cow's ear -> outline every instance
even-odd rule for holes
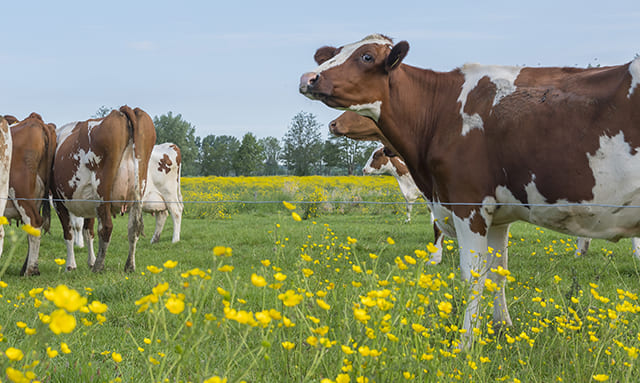
[[[323,46],[317,50],[314,56],[314,59],[318,65],[320,65],[326,61],[330,59],[336,55],[338,50],[337,48],[329,46]]]
[[[409,43],[403,40],[398,43],[393,47],[386,60],[385,67],[386,71],[389,72],[393,70],[399,66],[404,58],[407,54],[409,49]]]

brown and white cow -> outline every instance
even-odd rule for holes
[[[424,197],[411,176],[405,163],[392,151],[382,145],[373,151],[367,162],[363,168],[363,173],[368,175],[381,174],[390,174],[395,178],[406,201],[407,218],[405,222],[411,222],[411,213],[413,205],[420,197]],[[430,213],[434,234],[434,240],[437,251],[431,254],[430,262],[434,264],[440,263],[442,259],[443,243],[444,235],[439,229],[435,221],[435,217]]]
[[[406,162],[417,185],[434,206],[434,212],[446,234],[455,232],[459,242],[462,278],[473,282],[463,325],[470,337],[477,322],[481,292],[487,277],[503,287],[505,277],[492,271],[500,267],[507,268],[507,236],[510,223],[520,220],[575,235],[615,240],[640,234],[640,220],[636,209],[623,207],[640,205],[640,89],[640,58],[624,65],[596,68],[533,68],[469,64],[446,73],[418,68],[401,63],[410,49],[406,40],[395,44],[384,35],[371,35],[360,41],[340,48],[322,47],[315,53],[318,68],[301,76],[299,88],[300,92],[331,107],[351,110],[374,119],[380,130]],[[494,296],[494,324],[511,325],[504,289],[500,288]]]
[[[9,127],[9,124],[4,117],[0,116],[0,212],[3,217],[8,199],[8,195],[10,176],[10,169],[12,154],[12,139]],[[0,225],[0,238],[4,239],[4,225]],[[0,246],[0,257],[2,253],[2,246]]]
[[[52,164],[56,146],[55,124],[45,124],[41,116],[36,113],[31,113],[26,119],[19,121],[11,116],[7,116],[7,120],[14,122],[10,127],[13,146],[12,152],[8,196],[11,201],[6,204],[4,215],[10,220],[14,219],[30,225],[36,229],[48,231],[50,220],[50,206],[46,198],[49,192],[49,184]],[[28,253],[21,271],[21,275],[29,276],[34,275],[39,275],[38,261],[40,242],[40,236],[28,235]],[[0,248],[4,239],[0,237]]]
[[[173,228],[172,243],[180,241],[181,220],[183,209],[183,200],[180,187],[181,167],[181,153],[179,147],[172,143],[164,143],[154,146],[149,162],[147,178],[147,186],[143,198],[142,212],[154,214],[156,221],[155,231],[150,243],[158,242],[168,215],[170,215],[173,222]],[[87,238],[90,252],[93,247],[93,221],[88,222],[86,228],[84,224],[85,219],[71,215],[71,222],[75,244],[79,247],[84,247],[83,238]],[[88,230],[84,235],[83,230]]]
[[[86,218],[98,218],[99,251],[96,257],[89,251],[88,263],[94,272],[102,270],[113,227],[112,216],[129,211],[128,231],[129,249],[124,271],[135,271],[135,250],[138,239],[143,230],[142,211],[142,197],[146,188],[149,159],[155,142],[155,128],[149,115],[138,107],[134,110],[126,105],[103,118],[71,123],[58,129],[58,143],[53,166],[51,189],[56,210],[63,226],[64,236],[67,247],[67,270],[76,269],[76,264],[73,245],[73,236],[70,223],[70,214]]]

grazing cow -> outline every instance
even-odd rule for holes
[[[88,263],[94,272],[102,270],[113,227],[112,216],[129,212],[128,230],[129,248],[125,271],[135,271],[135,251],[137,240],[143,229],[141,200],[145,190],[147,181],[147,170],[152,149],[155,142],[155,129],[152,121],[148,114],[139,108],[133,110],[126,105],[103,118],[71,123],[58,129],[58,141],[53,168],[51,189],[56,210],[61,221],[67,248],[67,270],[74,270],[76,266],[70,220],[70,214],[81,217],[98,219],[99,244],[97,256],[93,257],[92,246],[88,246],[89,255]],[[85,229],[89,228],[85,219]]]
[[[4,216],[5,211],[5,207],[7,203],[10,177],[10,168],[12,156],[12,139],[9,124],[4,117],[0,116],[0,215]],[[0,225],[0,241],[4,239],[4,225]],[[0,257],[2,253],[2,243],[0,243]]]
[[[181,153],[179,147],[171,142],[158,145],[155,145],[150,157],[147,178],[147,186],[143,198],[142,211],[155,215],[156,221],[155,231],[150,243],[157,243],[162,231],[168,215],[171,215],[173,223],[173,231],[172,242],[176,244],[180,239],[181,220],[183,209],[182,195],[180,187],[181,167]],[[84,218],[72,216],[71,221],[74,234],[75,246],[84,247],[83,234]],[[91,244],[93,239],[93,230],[88,233]],[[90,221],[86,229],[93,228],[93,221]]]
[[[49,191],[49,182],[56,145],[55,124],[45,124],[41,116],[36,113],[32,113],[27,118],[20,122],[8,115],[6,120],[14,122],[10,127],[13,146],[12,152],[8,196],[11,202],[7,203],[3,214],[8,218],[21,221],[39,230],[48,231],[50,220],[50,203],[42,203]],[[28,235],[28,252],[21,271],[23,276],[39,275],[38,261],[40,242],[40,236]],[[0,237],[0,247],[2,247],[2,241]]]
[[[389,174],[394,176],[406,201],[407,218],[404,222],[411,222],[411,217],[412,205],[417,199],[423,196],[410,174],[406,165],[395,153],[388,149],[382,145],[374,150],[363,169],[363,174]],[[444,235],[439,229],[435,222],[435,218],[431,212],[431,220],[434,232],[435,244],[437,251],[431,254],[430,262],[436,264],[440,263],[442,258],[442,247]]]
[[[504,290],[505,273],[492,272],[500,267],[507,269],[507,247],[509,225],[518,219],[568,234],[613,240],[640,234],[640,220],[635,209],[624,209],[629,205],[640,205],[640,152],[640,90],[640,57],[624,65],[586,69],[572,68],[533,68],[469,64],[446,73],[417,68],[401,63],[410,49],[406,40],[395,44],[384,35],[371,35],[360,41],[340,48],[322,47],[314,54],[319,67],[301,76],[299,92],[331,107],[351,110],[375,120],[379,129],[403,158],[421,191],[433,204],[435,215],[446,234],[455,232],[460,246],[461,277],[472,282],[463,326],[470,342],[478,318],[480,299],[486,278],[490,278],[501,287],[494,296],[494,325],[511,325]]]

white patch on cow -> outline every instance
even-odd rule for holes
[[[75,127],[79,122],[73,122],[66,124],[57,129],[56,130],[57,142],[57,146],[56,151],[60,148],[61,144],[65,142],[65,141],[70,135]]]
[[[494,223],[507,223],[516,220],[522,220],[568,234],[594,238],[616,240],[622,237],[638,236],[640,232],[640,220],[637,208],[620,208],[627,205],[640,206],[640,179],[636,176],[640,171],[640,153],[631,154],[632,147],[624,140],[624,134],[621,132],[612,137],[604,135],[600,137],[600,146],[594,155],[585,154],[595,179],[595,184],[592,190],[593,200],[571,203],[563,198],[550,204],[537,188],[535,174],[525,187],[528,203],[533,206],[502,206],[495,212]],[[497,203],[521,204],[507,188],[501,186],[496,189]]]
[[[634,59],[629,66],[629,71],[631,75],[632,78],[631,83],[627,97],[630,98],[634,91],[636,87],[640,81],[640,57],[635,59]]]
[[[507,66],[487,66],[473,63],[464,65],[461,70],[465,77],[465,81],[463,85],[457,101],[461,103],[460,112],[463,121],[462,134],[463,136],[473,129],[478,129],[483,130],[483,122],[480,116],[476,113],[469,115],[464,112],[464,110],[469,93],[475,88],[480,80],[486,76],[493,82],[496,87],[496,94],[493,101],[493,106],[497,105],[503,98],[511,94],[516,90],[515,81],[520,72],[521,67]]]
[[[71,157],[78,162],[78,167],[69,181],[69,185],[74,191],[71,197],[65,204],[68,210],[75,215],[88,218],[97,216],[96,209],[102,199],[99,195],[97,189],[100,184],[100,180],[95,173],[89,169],[89,164],[93,167],[101,161],[101,158],[91,151],[87,152],[81,149]]]
[[[364,45],[371,44],[378,44],[392,47],[392,42],[383,36],[378,34],[374,34],[364,38],[360,41],[343,46],[339,53],[330,59],[318,66],[314,71],[314,73],[319,74],[324,71],[341,65],[359,48]]]
[[[371,118],[378,122],[380,115],[381,111],[381,107],[382,101],[377,101],[365,104],[353,105],[345,109],[353,111],[363,116]]]

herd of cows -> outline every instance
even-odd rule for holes
[[[375,34],[342,47],[324,46],[316,51],[314,58],[318,66],[300,77],[299,91],[305,96],[346,112],[330,125],[331,132],[358,139],[377,139],[402,158],[418,188],[430,205],[438,227],[448,236],[458,238],[461,277],[471,283],[463,323],[466,334],[463,345],[469,345],[473,339],[472,328],[478,325],[480,298],[487,278],[503,288],[506,275],[498,270],[507,269],[509,224],[521,220],[571,235],[612,240],[640,235],[640,215],[636,212],[640,202],[640,111],[640,57],[624,65],[594,68],[489,66],[468,64],[448,72],[438,72],[403,64],[410,47],[406,40],[395,43],[384,35]],[[511,326],[504,288],[494,292],[493,319],[494,326]]]
[[[86,244],[89,266],[94,271],[102,271],[113,228],[112,217],[129,212],[128,230],[129,250],[125,270],[134,271],[136,245],[143,228],[142,211],[156,215],[156,228],[151,242],[157,242],[167,217],[170,213],[174,223],[173,242],[179,241],[183,206],[180,188],[181,162],[181,151],[174,143],[155,145],[156,136],[153,120],[141,109],[124,106],[102,118],[70,123],[56,129],[55,124],[45,123],[40,115],[33,113],[23,120],[8,115],[0,118],[0,209],[8,219],[21,221],[39,230],[49,230],[52,202],[62,225],[67,251],[66,267],[69,271],[77,268],[73,246]],[[38,263],[40,236],[29,234],[27,256],[20,275],[39,275]],[[93,242],[96,217],[98,221],[98,254],[94,253]],[[5,230],[0,225],[0,253]]]

